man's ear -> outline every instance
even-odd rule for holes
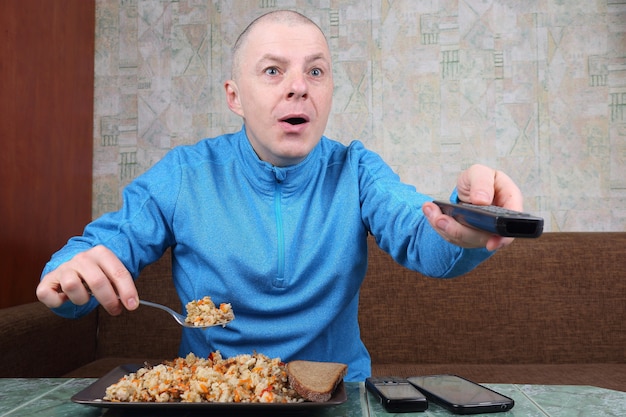
[[[242,117],[244,117],[243,109],[241,105],[241,102],[238,88],[234,80],[227,80],[224,85],[228,107],[236,114]]]

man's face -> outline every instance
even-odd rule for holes
[[[333,84],[330,53],[324,36],[314,24],[291,25],[278,22],[259,22],[250,32],[246,41],[241,47],[239,65],[235,70],[234,80],[227,81],[225,85],[229,107],[244,119],[247,136],[259,158],[276,166],[288,166],[302,161],[318,143],[325,130],[332,102]]]

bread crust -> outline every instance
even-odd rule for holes
[[[288,363],[286,368],[290,386],[305,399],[314,402],[326,402],[330,400],[334,391],[345,376],[347,372],[347,365],[342,363],[298,360]]]

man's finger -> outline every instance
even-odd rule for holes
[[[493,204],[513,210],[523,211],[523,196],[520,189],[508,175],[501,171],[496,171],[494,179],[494,188],[495,192]]]
[[[132,277],[130,273],[121,261],[109,250],[103,247],[103,250],[99,257],[99,263],[102,270],[103,270],[120,300],[126,309],[133,310],[137,308],[138,304],[138,294]]]
[[[460,174],[457,181],[457,191],[460,200],[465,202],[482,205],[490,204],[493,198],[494,188],[494,170],[485,166],[479,165],[473,165]]]
[[[60,306],[69,299],[66,294],[61,291],[60,284],[52,277],[46,275],[37,287],[36,292],[37,299],[41,301],[45,305],[50,308],[55,308]]]

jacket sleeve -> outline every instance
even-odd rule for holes
[[[367,150],[357,141],[351,145],[352,158],[358,169],[362,220],[381,248],[390,254],[399,264],[428,276],[446,278],[458,276],[470,271],[493,254],[485,248],[466,249],[447,242],[432,228],[422,211],[422,204],[433,199],[428,196],[420,193],[411,185],[402,183],[399,178],[383,160],[375,153]],[[456,198],[453,192],[452,199]]]
[[[174,153],[171,152],[149,170],[130,183],[124,190],[122,206],[119,211],[108,213],[93,221],[86,226],[82,235],[71,238],[64,247],[54,254],[45,266],[41,277],[54,270],[63,263],[72,259],[75,255],[98,245],[104,245],[116,255],[135,279],[144,266],[157,260],[174,241],[171,225],[181,179],[181,170]],[[81,317],[95,308],[98,304],[94,297],[87,304],[78,306],[68,302],[52,311],[62,316],[69,318]]]

